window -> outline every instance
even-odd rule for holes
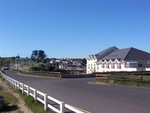
[[[138,68],[142,68],[144,66],[142,64],[138,64]],[[133,67],[136,67],[134,64]]]
[[[90,64],[88,64],[88,69],[90,69]]]
[[[121,63],[118,63],[117,65],[117,69],[121,69]]]
[[[129,67],[133,68],[137,68],[138,66],[138,64],[136,63],[130,63]]]
[[[147,64],[147,68],[150,68],[150,64]]]
[[[115,68],[115,64],[113,63],[111,66],[112,70],[113,69]]]
[[[109,64],[107,64],[106,67],[107,68],[109,69]]]
[[[97,69],[99,69],[99,65],[97,63]]]
[[[140,64],[139,66],[137,62],[127,62],[126,65],[127,68],[135,68],[140,67]]]
[[[147,63],[147,68],[150,68],[150,59]]]
[[[126,62],[126,68],[129,68],[129,62]]]
[[[105,64],[102,64],[102,68],[105,68]]]

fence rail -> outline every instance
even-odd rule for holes
[[[45,111],[49,108],[55,112],[58,113],[65,113],[65,110],[66,108],[71,111],[75,113],[87,113],[74,107],[68,104],[63,102],[64,101],[60,101],[40,91],[27,85],[16,80],[12,78],[7,76],[6,74],[1,71],[0,72],[2,77],[16,89],[18,89],[22,91],[22,93],[24,93],[33,97],[35,99],[33,100],[38,100],[40,102],[44,105],[44,109]],[[52,104],[49,103],[49,101],[51,101],[57,104],[58,105],[57,107]]]

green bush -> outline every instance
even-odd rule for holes
[[[20,73],[28,75],[35,75],[40,76],[53,77],[60,77],[61,76],[59,72],[55,72],[41,71],[28,71],[30,72],[26,71],[20,71]]]
[[[38,64],[38,65],[30,67],[29,70],[32,71],[54,71],[55,67],[47,64]]]

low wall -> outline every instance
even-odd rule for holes
[[[63,74],[62,73],[61,78],[95,78],[95,74],[83,74],[77,75],[67,74]]]

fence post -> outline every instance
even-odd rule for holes
[[[24,84],[22,82],[22,93],[24,93]]]
[[[37,98],[37,90],[35,88],[34,93],[34,100],[38,99]]]
[[[60,113],[64,113],[64,102],[61,102],[60,105]]]
[[[31,95],[30,94],[30,89],[28,85],[27,87],[27,96]]]
[[[17,81],[15,79],[15,89],[17,89]]]
[[[20,91],[20,82],[18,80],[18,88]]]
[[[47,94],[45,94],[44,97],[44,111],[46,111],[48,106],[47,101]]]
[[[15,83],[16,85],[14,78],[13,80],[13,86],[15,89]]]
[[[13,79],[11,77],[11,84],[13,87]]]
[[[8,79],[10,85],[11,81],[10,76]]]
[[[18,89],[18,81],[16,81],[16,89]]]

